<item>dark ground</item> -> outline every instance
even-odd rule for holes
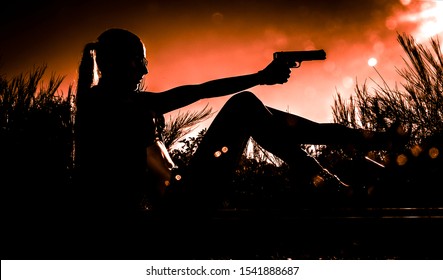
[[[47,207],[45,211],[30,208],[15,214],[10,210],[4,213],[2,247],[1,251],[2,259],[125,259],[238,259],[299,259],[303,260],[336,259],[354,260],[359,259],[410,259],[414,260],[443,259],[443,208],[437,203],[427,205],[421,203],[406,204],[398,203],[372,204],[362,200],[354,200],[349,204],[324,205],[320,202],[305,201],[305,206],[299,201],[293,201],[289,195],[287,200],[279,199],[282,204],[272,203],[268,200],[249,204],[241,203],[221,208],[209,217],[198,217],[192,214],[178,215],[170,220],[161,220],[149,212],[144,218],[144,230],[132,230],[121,226],[97,235],[92,228],[79,229],[71,224],[70,218],[57,208]]]
[[[159,257],[167,259],[304,259],[312,260],[327,259],[443,259],[443,241],[442,237],[443,213],[443,208],[438,209],[414,209],[410,210],[388,209],[362,209],[358,211],[346,209],[332,211],[320,210],[313,211],[307,210],[298,213],[265,211],[261,213],[255,211],[225,210],[219,213],[217,217],[205,224],[199,224],[191,229],[188,224],[178,228],[173,226],[168,230],[171,237],[170,247],[166,246],[160,249]],[[150,254],[146,253],[148,259]],[[151,257],[156,258],[155,254]]]
[[[166,223],[151,219],[149,229],[143,234],[123,234],[118,236],[110,233],[99,237],[100,245],[94,241],[81,242],[76,235],[68,234],[59,228],[55,227],[48,231],[42,226],[33,228],[10,235],[5,231],[2,248],[2,259],[289,259],[304,259],[308,260],[327,259],[443,259],[443,240],[442,235],[443,209],[432,209],[396,210],[392,209],[374,210],[363,210],[359,213],[347,210],[333,212],[309,211],[298,213],[266,212],[241,210],[223,210],[210,220],[184,219]]]

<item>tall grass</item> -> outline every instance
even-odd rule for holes
[[[170,117],[169,121],[166,123],[165,128],[162,134],[166,146],[170,149],[182,139],[190,134],[196,127],[196,125],[209,118],[214,114],[211,109],[207,104],[204,108],[198,111],[193,111],[179,112],[174,118]]]
[[[63,205],[68,196],[73,168],[72,162],[73,140],[73,111],[72,100],[73,96],[71,88],[65,94],[58,89],[64,77],[54,75],[50,76],[49,80],[45,85],[43,78],[47,66],[34,67],[28,72],[9,78],[4,75],[0,75],[0,168],[2,175],[2,206],[6,212],[24,215],[19,217],[31,222],[30,217],[45,216],[56,208],[60,209]],[[16,217],[17,223],[24,223]]]
[[[381,82],[374,81],[376,86],[369,89],[366,83],[356,85],[355,94],[345,101],[338,93],[332,108],[334,121],[352,127],[368,128],[382,131],[387,129],[393,122],[398,121],[407,126],[411,132],[411,144],[419,142],[424,139],[443,131],[443,58],[442,49],[438,37],[429,39],[430,47],[417,43],[412,36],[405,34],[398,34],[397,38],[408,59],[404,58],[405,68],[397,68],[397,72],[403,81],[391,88],[374,66],[374,70],[378,73]]]
[[[399,198],[408,196],[412,201],[420,197],[423,204],[442,204],[443,188],[437,183],[438,178],[443,170],[443,61],[442,48],[438,37],[430,38],[428,45],[417,43],[412,36],[402,33],[397,38],[407,57],[402,59],[405,64],[404,68],[396,68],[400,80],[392,88],[383,78],[376,68],[373,68],[379,76],[380,82],[373,80],[375,87],[370,88],[364,83],[356,86],[354,95],[347,100],[338,94],[335,99],[333,110],[334,121],[351,127],[371,129],[379,131],[386,131],[394,122],[401,122],[410,133],[409,141],[402,151],[397,151],[395,155],[390,150],[376,151],[364,155],[383,163],[389,167],[389,171],[381,170],[374,173],[374,169],[356,170],[356,161],[354,156],[354,173],[361,178],[370,176],[377,179],[370,184],[383,185],[383,196],[398,200]],[[334,148],[323,149],[324,158],[330,158],[332,153],[341,159],[346,157],[344,151]],[[368,185],[368,181],[360,183]],[[385,190],[391,190],[388,195]]]

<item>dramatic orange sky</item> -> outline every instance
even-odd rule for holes
[[[145,78],[148,90],[159,91],[183,84],[203,82],[212,79],[255,72],[263,68],[271,61],[273,52],[284,50],[299,50],[324,49],[328,55],[325,61],[304,62],[299,69],[293,69],[290,81],[283,85],[255,87],[251,89],[268,105],[321,122],[333,121],[331,106],[337,91],[346,97],[353,93],[356,82],[360,84],[373,78],[380,81],[375,71],[367,62],[371,57],[377,60],[376,68],[390,84],[400,79],[395,70],[404,66],[402,59],[405,55],[397,42],[397,32],[407,32],[423,43],[432,36],[441,36],[443,29],[443,1],[389,0],[356,1],[342,0],[285,1],[281,0],[263,1],[166,1],[99,1],[69,1],[44,0],[28,4],[17,0],[1,11],[0,71],[10,77],[18,73],[32,69],[33,65],[48,65],[48,74],[66,75],[62,88],[66,93],[68,84],[75,84],[77,67],[84,44],[94,40],[104,30],[111,27],[127,28],[140,36],[146,45],[150,73]],[[214,110],[218,110],[227,97],[210,100],[203,100],[182,110],[198,110],[209,104]]]

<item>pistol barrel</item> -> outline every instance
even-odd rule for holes
[[[325,60],[326,58],[326,52],[322,49],[318,49],[320,50],[300,51],[284,51],[274,52],[273,57],[275,59],[277,59],[282,60],[291,65],[291,67],[299,67],[302,61],[321,60]]]

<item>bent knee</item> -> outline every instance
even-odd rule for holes
[[[232,105],[242,106],[247,104],[249,108],[250,107],[255,104],[262,105],[262,103],[255,94],[249,91],[244,91],[234,95],[228,100],[227,104]]]
[[[245,100],[258,99],[255,95],[255,94],[249,91],[243,91],[238,93],[237,93],[232,96],[229,100]]]

